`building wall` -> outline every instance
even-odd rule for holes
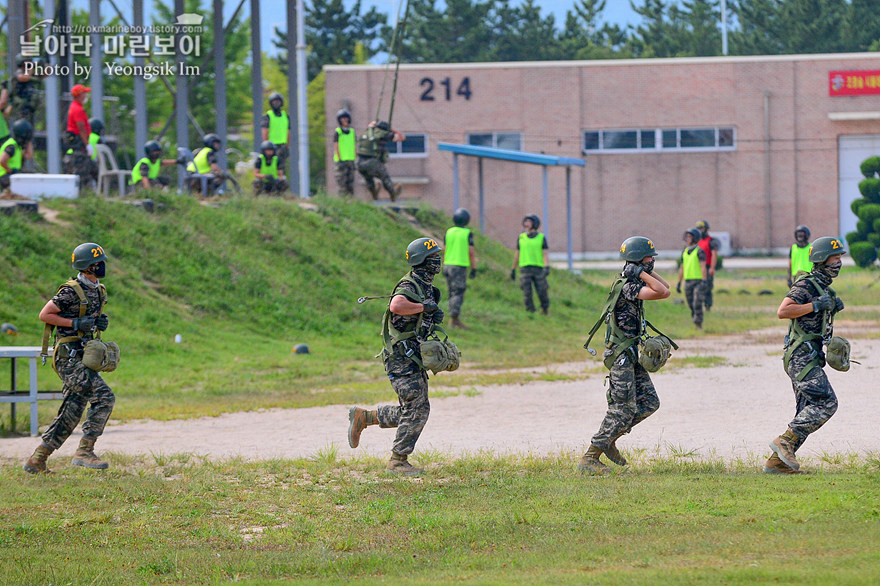
[[[397,130],[428,134],[428,154],[426,158],[392,159],[388,166],[393,178],[428,178],[425,185],[406,185],[403,197],[425,200],[451,213],[453,206],[453,154],[437,150],[437,142],[466,143],[468,133],[507,131],[523,132],[523,150],[586,159],[586,168],[572,168],[573,251],[591,253],[615,250],[623,239],[639,233],[653,238],[660,249],[680,248],[681,233],[699,219],[707,219],[714,230],[729,232],[734,249],[755,250],[788,247],[796,224],[809,224],[814,235],[836,234],[838,223],[837,136],[849,134],[880,134],[880,119],[844,122],[829,120],[829,112],[880,112],[880,96],[829,97],[828,74],[831,70],[880,70],[880,54],[835,55],[440,65],[401,65],[392,124]],[[737,130],[735,151],[582,154],[582,131],[593,130],[692,127],[732,126]],[[523,215],[542,212],[541,167],[484,160],[486,232],[513,246]],[[387,84],[381,118],[387,117],[393,71],[377,66],[327,66],[326,71],[326,106],[329,137],[335,126],[335,111],[347,106],[359,133],[375,115],[384,78]],[[565,171],[561,168],[549,168],[550,214],[544,220],[552,251],[565,251]],[[460,156],[460,205],[471,210],[474,224],[479,224],[477,160]],[[464,77],[470,79],[470,100],[455,93]],[[333,186],[331,142],[328,146],[328,185]],[[433,80],[433,92],[425,96],[427,79]],[[365,188],[359,184],[357,197],[367,198]],[[441,82],[449,78],[450,98]]]

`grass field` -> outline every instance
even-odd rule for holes
[[[383,462],[369,459],[338,461],[331,450],[312,460],[210,463],[184,456],[113,457],[111,470],[98,474],[66,466],[50,477],[23,477],[17,466],[0,466],[0,561],[3,584],[123,584],[146,583],[197,584],[233,581],[266,584],[295,579],[308,582],[532,584],[635,583],[649,584],[740,583],[867,584],[880,581],[880,493],[880,460],[877,456],[824,465],[814,474],[796,477],[765,476],[749,464],[658,459],[632,454],[633,466],[605,477],[585,477],[575,472],[576,455],[516,459],[479,455],[447,461],[442,455],[421,455],[430,470],[420,479],[391,478],[380,472]]]

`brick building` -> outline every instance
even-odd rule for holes
[[[681,233],[698,219],[707,219],[715,232],[727,233],[733,250],[752,251],[788,248],[795,225],[808,224],[815,235],[843,235],[856,225],[848,204],[858,196],[859,162],[880,151],[880,54],[852,54],[560,62],[401,65],[392,126],[408,135],[407,142],[396,146],[388,165],[393,178],[405,184],[404,198],[420,199],[451,212],[453,204],[453,154],[436,150],[439,142],[474,144],[586,159],[586,167],[572,169],[573,250],[588,256],[615,250],[624,238],[637,234],[651,236],[662,251],[681,248]],[[487,159],[483,162],[487,233],[513,246],[523,215],[541,211],[542,176],[540,167]],[[338,108],[348,108],[359,133],[375,115],[384,78],[388,81],[382,111],[387,115],[393,68],[370,66],[326,66],[327,137],[332,135]],[[549,170],[550,209],[545,224],[552,251],[565,250],[564,172]],[[460,160],[460,203],[477,216],[477,160],[466,156]],[[332,142],[327,147],[327,184],[333,191]],[[368,198],[363,184],[358,184],[357,197]]]

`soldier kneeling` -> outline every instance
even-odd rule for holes
[[[255,161],[255,179],[253,183],[254,197],[264,193],[268,194],[275,193],[282,193],[287,190],[288,186],[284,178],[283,168],[281,167],[279,158],[276,154],[276,145],[270,141],[265,141],[261,143],[261,153]]]

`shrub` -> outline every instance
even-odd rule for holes
[[[869,234],[867,239],[869,243],[871,243],[876,249],[876,247],[880,247],[880,233],[879,233],[874,232]]]
[[[871,231],[871,225],[866,222],[859,220],[856,224],[857,231],[859,235],[859,240],[866,241],[867,236]]]
[[[872,156],[863,161],[860,166],[860,169],[863,175],[867,178],[875,177],[876,175],[880,174],[880,156]]]
[[[880,218],[874,220],[873,225],[873,231],[876,232],[880,233]]]
[[[856,242],[850,246],[849,252],[856,264],[860,267],[864,268],[873,264],[877,258],[877,249],[871,242]]]
[[[861,206],[860,205],[858,216],[860,220],[867,223],[866,231],[870,231],[873,227],[873,223],[876,218],[880,218],[880,204],[872,203],[867,203]]]
[[[859,183],[858,187],[861,194],[868,200],[875,203],[880,203],[880,179],[876,178],[866,178]]]
[[[856,198],[851,204],[851,211],[856,215],[858,215],[858,211],[863,204],[869,203],[866,199],[862,198]]]
[[[848,245],[851,246],[855,243],[863,241],[866,239],[857,231],[853,231],[845,234],[845,239]]]

